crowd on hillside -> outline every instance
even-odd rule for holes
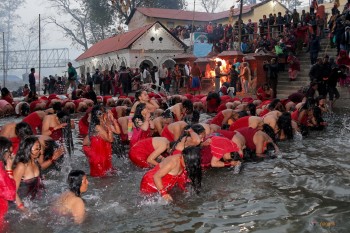
[[[289,52],[296,53],[301,51],[303,46],[307,46],[313,34],[323,39],[324,35],[324,30],[327,26],[326,17],[324,13],[322,15],[318,14],[318,4],[316,0],[312,0],[309,13],[302,9],[301,14],[294,9],[293,12],[287,11],[275,14],[263,15],[261,19],[257,22],[252,22],[250,19],[246,22],[242,22],[241,32],[242,38],[241,48],[239,48],[239,22],[237,21],[232,24],[228,24],[224,25],[210,22],[205,25],[194,25],[192,30],[192,25],[178,26],[174,28],[170,28],[170,31],[176,36],[181,39],[189,38],[191,32],[203,32],[208,33],[209,43],[213,43],[214,51],[219,53],[228,50],[240,50],[244,53],[253,53],[260,50],[273,51],[280,55],[282,52],[286,57]],[[338,6],[336,4],[332,10],[332,15],[339,14]],[[279,44],[282,50],[275,48]]]

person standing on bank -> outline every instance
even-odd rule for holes
[[[93,74],[92,78],[94,91],[98,97],[100,94],[100,88],[102,81],[102,79],[98,68],[97,70],[96,68],[95,73],[96,74]]]
[[[35,72],[35,68],[31,68],[31,73],[29,75],[29,85],[30,89],[32,92],[32,93],[36,94],[36,85],[35,74],[34,76]]]
[[[75,68],[73,67],[71,62],[68,62],[68,71],[67,69],[68,74],[68,78],[70,85],[73,90],[77,89],[76,88],[77,73]]]
[[[159,82],[158,91],[160,91],[160,88],[162,87],[162,83],[163,84],[165,88],[165,82],[168,75],[168,69],[165,64],[166,63],[163,63],[161,68],[159,70]]]
[[[221,76],[224,76],[221,72],[220,68],[222,64],[221,61],[218,61],[216,66],[215,69],[215,92],[218,93],[220,89],[220,80]]]
[[[277,94],[278,75],[278,65],[276,61],[276,58],[272,58],[271,61],[271,63],[265,63],[263,67],[266,72],[267,70],[267,75],[269,83],[273,91],[273,97],[271,98],[276,98]]]
[[[310,59],[311,65],[313,65],[317,62],[318,54],[320,50],[320,44],[319,40],[315,34],[312,34],[310,44],[309,43]]]

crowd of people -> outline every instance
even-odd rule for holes
[[[132,165],[145,169],[139,188],[142,195],[158,195],[168,202],[173,200],[172,191],[175,186],[186,192],[200,193],[203,173],[203,169],[218,168],[230,168],[239,174],[243,163],[276,158],[279,152],[278,143],[301,135],[307,137],[312,130],[322,131],[327,125],[322,116],[330,110],[326,100],[327,94],[332,102],[339,97],[337,82],[345,82],[350,59],[347,51],[341,51],[337,61],[328,61],[329,57],[318,58],[310,71],[310,86],[302,91],[293,93],[286,99],[276,99],[276,76],[279,68],[276,59],[264,64],[268,83],[258,88],[256,98],[249,97],[239,98],[235,94],[240,88],[248,94],[250,69],[247,62],[232,61],[227,74],[223,74],[218,61],[215,70],[215,82],[216,91],[205,94],[184,92],[180,95],[181,83],[186,89],[190,84],[193,91],[200,87],[201,72],[197,65],[184,64],[182,74],[178,64],[174,69],[142,66],[134,73],[126,67],[121,67],[119,71],[107,71],[101,74],[99,70],[78,84],[76,70],[68,63],[68,77],[62,93],[57,91],[57,82],[49,80],[45,88],[49,95],[38,96],[33,72],[23,101],[15,101],[7,88],[1,88],[0,112],[4,115],[16,115],[23,118],[18,122],[8,122],[0,128],[0,230],[3,225],[10,202],[16,204],[11,206],[21,211],[30,211],[24,200],[43,198],[43,189],[50,191],[50,187],[45,187],[42,181],[42,171],[51,169],[56,166],[61,166],[66,154],[74,154],[74,143],[72,130],[75,126],[72,116],[81,116],[78,124],[79,134],[84,136],[82,150],[89,165],[90,171],[72,170],[68,176],[68,190],[60,195],[52,204],[57,214],[72,217],[75,223],[83,223],[85,215],[85,203],[81,196],[88,188],[87,174],[97,179],[109,175],[117,175],[112,156],[127,157]],[[160,86],[164,85],[164,90],[151,87],[157,74]],[[227,77],[220,89],[220,82],[222,75]],[[137,84],[135,96],[128,95]],[[295,62],[295,57],[291,54],[288,60]],[[174,94],[168,94],[171,86]],[[290,27],[293,23],[300,24],[291,20]],[[114,97],[119,91],[119,98]],[[296,76],[292,72],[291,79]]]
[[[169,29],[172,34],[182,40],[190,37],[190,33],[195,32],[200,32],[207,33],[208,37],[208,42],[213,44],[213,50],[219,53],[228,50],[238,50],[244,53],[253,53],[260,50],[273,51],[281,55],[287,56],[290,51],[294,54],[300,52],[303,46],[308,46],[311,36],[314,34],[322,38],[324,37],[324,30],[326,27],[326,17],[324,13],[318,13],[318,5],[317,0],[313,0],[309,12],[302,10],[301,15],[295,8],[292,12],[287,9],[284,13],[280,12],[276,14],[262,15],[258,22],[254,22],[250,19],[246,22],[241,22],[241,45],[239,45],[239,22],[237,21],[232,24],[221,24],[209,22],[204,25],[191,25],[179,26]],[[332,12],[337,12],[338,5],[336,3]],[[278,44],[280,48],[275,48]]]
[[[1,221],[8,210],[8,201],[14,202],[20,211],[27,211],[24,200],[42,198],[42,192],[45,188],[42,181],[42,171],[51,169],[55,166],[61,166],[65,154],[72,154],[75,148],[71,131],[75,126],[70,116],[78,112],[84,112],[78,124],[79,132],[84,137],[82,150],[86,156],[90,168],[89,172],[77,170],[70,172],[68,179],[69,189],[53,202],[58,214],[72,216],[76,223],[82,222],[85,214],[84,203],[81,198],[81,194],[87,191],[88,186],[87,173],[92,177],[101,177],[115,173],[116,169],[112,161],[112,155],[128,156],[133,165],[147,170],[140,183],[140,193],[146,195],[153,195],[157,193],[167,201],[172,201],[171,189],[176,186],[185,191],[191,190],[195,193],[200,193],[202,178],[202,169],[213,167],[232,167],[238,174],[243,162],[259,161],[269,158],[274,158],[279,151],[277,143],[283,140],[291,140],[297,134],[307,135],[309,130],[322,130],[327,124],[322,118],[322,114],[327,111],[324,98],[307,95],[291,95],[290,99],[280,100],[267,95],[260,99],[231,97],[227,94],[212,92],[207,95],[197,95],[187,94],[167,96],[161,92],[136,91],[135,96],[119,96],[118,100],[110,96],[99,96],[91,89],[75,89],[71,95],[61,95],[53,94],[15,103],[16,114],[24,118],[19,122],[9,122],[2,126],[0,134],[0,145],[1,207]],[[201,120],[201,115],[215,113],[214,118],[207,120]],[[191,184],[192,188],[188,189],[187,184]]]

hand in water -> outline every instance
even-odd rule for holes
[[[172,202],[173,200],[171,196],[169,195],[171,194],[167,194],[163,196],[162,196],[164,200],[166,200],[168,202]]]
[[[53,155],[52,158],[53,160],[57,160],[58,159],[62,156],[64,155],[65,151],[64,147],[62,146],[59,147],[59,148],[55,150]]]
[[[232,161],[235,162],[234,168],[234,172],[232,173],[236,174],[239,174],[241,170],[242,166],[242,163],[239,161]]]

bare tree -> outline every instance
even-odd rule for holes
[[[18,38],[18,50],[23,50],[24,52],[23,54],[24,58],[23,58],[25,65],[26,69],[26,73],[28,73],[29,65],[33,59],[32,55],[33,55],[32,51],[34,50],[38,50],[39,46],[39,35],[38,18],[33,20],[28,23],[22,22],[17,28],[17,34],[16,38]],[[44,27],[41,27],[41,45],[45,44],[45,41],[47,41],[48,36],[44,31]]]
[[[51,16],[47,18],[48,22],[53,23],[58,27],[64,31],[66,37],[70,38],[74,45],[78,45],[82,47],[86,51],[88,48],[87,27],[88,29],[88,12],[85,3],[81,0],[75,0],[74,3],[69,0],[49,0],[52,6],[59,10],[58,13],[59,16],[66,15],[70,16],[70,21],[66,22],[57,20],[56,17]]]
[[[206,10],[206,12],[210,13],[214,13],[217,8],[218,8],[221,3],[221,1],[219,0],[201,0],[201,2],[200,2],[202,7]]]
[[[15,41],[15,37],[13,35],[13,29],[15,25],[16,22],[20,17],[16,12],[19,8],[24,2],[24,0],[1,0],[0,3],[0,30],[4,32],[5,32],[5,48],[2,48],[6,51],[12,50],[11,49],[11,44]],[[6,53],[5,57],[5,70],[8,70],[8,65],[10,57],[9,58],[9,53]]]

